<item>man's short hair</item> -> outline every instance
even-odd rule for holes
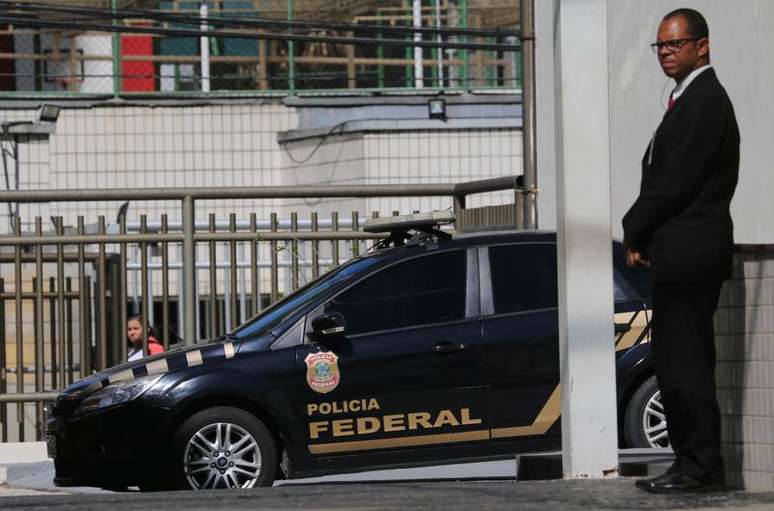
[[[698,38],[709,38],[709,30],[706,20],[701,13],[693,9],[687,8],[681,8],[672,11],[664,16],[663,20],[667,20],[676,17],[683,17],[686,21],[688,31],[691,37]]]

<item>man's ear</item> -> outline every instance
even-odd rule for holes
[[[709,39],[705,37],[698,40],[697,43],[698,51],[698,55],[703,58],[709,58]]]

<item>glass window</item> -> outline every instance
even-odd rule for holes
[[[465,304],[466,258],[464,251],[452,251],[414,258],[389,267],[367,278],[338,296],[325,308],[344,314],[348,335],[456,320],[464,318]]]
[[[556,246],[552,244],[544,245],[519,245],[497,246],[490,248],[490,260],[495,314],[557,307],[557,273]]]
[[[363,258],[353,259],[321,276],[297,290],[258,315],[233,332],[233,335],[243,338],[255,337],[274,328],[302,307],[308,304],[319,295],[339,283],[356,277],[378,261],[377,257],[371,256]]]

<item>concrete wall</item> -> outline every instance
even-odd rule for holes
[[[611,152],[611,165],[613,193],[613,216],[616,233],[621,234],[620,220],[638,193],[640,156],[663,115],[668,95],[675,83],[662,74],[656,58],[647,45],[655,40],[657,26],[664,14],[677,7],[692,7],[703,13],[710,25],[711,61],[734,104],[741,134],[741,152],[740,181],[732,207],[735,224],[735,236],[738,243],[774,243],[774,201],[769,200],[770,190],[774,188],[774,173],[771,168],[774,157],[774,97],[770,92],[770,84],[774,78],[774,61],[771,57],[774,41],[771,25],[774,20],[774,2],[763,0],[749,0],[730,2],[726,0],[660,0],[644,2],[640,0],[617,0],[609,3]]]
[[[774,246],[767,249],[737,254],[733,279],[724,286],[719,309],[715,319],[716,332],[718,397],[722,415],[722,432],[723,452],[730,484],[753,490],[774,491]]]
[[[774,243],[774,201],[769,200],[770,190],[774,188],[774,173],[770,170],[774,157],[774,99],[769,85],[774,78],[774,61],[770,57],[774,42],[774,31],[769,30],[774,18],[774,3],[766,0],[747,0],[735,2],[724,0],[617,0],[609,2],[608,15],[609,49],[609,101],[611,128],[610,144],[613,236],[622,237],[620,220],[637,196],[640,178],[640,161],[644,149],[665,111],[666,99],[674,83],[663,75],[648,45],[655,40],[657,27],[664,14],[678,7],[693,7],[704,14],[710,27],[712,63],[734,104],[741,132],[741,152],[740,181],[732,207],[735,224],[735,236],[738,243]],[[552,186],[554,182],[553,107],[553,53],[557,0],[536,2],[538,133],[538,164],[542,203],[540,207],[543,227],[554,228],[552,206],[555,202]]]
[[[281,176],[281,185],[382,184],[396,184],[401,183],[426,184],[470,181],[521,173],[522,164],[521,131],[514,129],[483,129],[451,130],[411,130],[386,132],[357,131],[335,136],[325,135],[283,142],[283,169]],[[323,218],[335,210],[343,214],[354,210],[368,216],[374,211],[383,216],[396,211],[403,213],[419,210],[423,211],[447,209],[453,205],[450,197],[395,198],[296,200],[285,200],[282,207],[285,212],[296,211],[303,217],[316,210]],[[513,193],[506,191],[474,195],[467,200],[468,208],[513,202]]]

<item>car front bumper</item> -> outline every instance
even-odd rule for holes
[[[55,472],[54,484],[58,486],[87,486],[110,487],[130,486],[139,484],[160,465],[159,461],[166,453],[163,449],[162,434],[166,410],[160,409],[137,402],[124,404],[78,417],[53,413],[47,418],[46,437],[49,455],[54,460]]]

